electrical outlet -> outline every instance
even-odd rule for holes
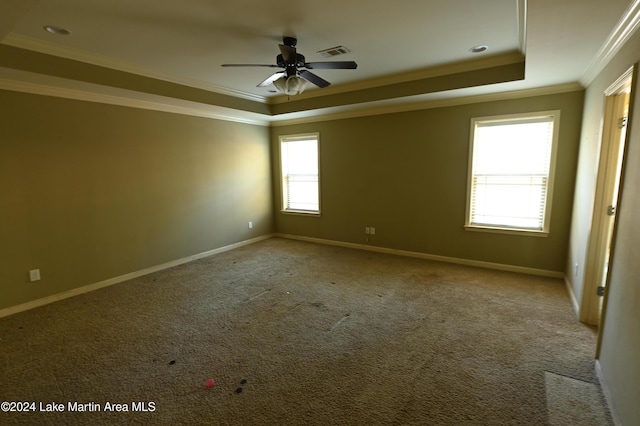
[[[370,234],[373,235],[375,234],[375,227],[370,227]]]
[[[368,227],[365,228],[365,233],[368,234],[370,234],[370,228]]]
[[[29,270],[30,282],[38,281],[41,279],[40,272],[40,270],[39,269]]]
[[[251,229],[253,228],[253,223],[254,222],[250,221],[248,223],[248,228]]]

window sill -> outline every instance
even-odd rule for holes
[[[283,214],[289,215],[310,216],[318,217],[320,216],[320,212],[319,211],[315,211],[295,210],[281,210],[282,215]]]
[[[548,231],[540,230],[535,230],[512,228],[501,227],[497,227],[474,225],[465,225],[464,228],[468,231],[480,232],[499,233],[505,234],[526,236],[539,237],[546,237],[550,234]]]

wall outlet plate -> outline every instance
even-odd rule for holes
[[[40,270],[39,269],[29,270],[30,282],[38,281],[41,279],[40,272]]]

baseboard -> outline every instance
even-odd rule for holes
[[[572,284],[566,275],[565,274],[564,279],[565,285],[571,301],[573,309],[575,314],[578,319],[580,318],[580,306],[573,290],[573,286]]]
[[[0,310],[0,318],[28,310],[68,298],[100,289],[169,268],[197,260],[203,258],[251,244],[273,237],[274,233],[265,235],[193,255],[123,275],[95,283],[73,289],[21,304],[6,308]]]
[[[606,379],[602,370],[599,360],[596,359],[595,364],[595,370],[600,383],[603,394],[608,407],[612,417],[613,422],[615,426],[623,426],[621,419]]]
[[[467,259],[433,255],[425,253],[401,250],[375,246],[360,244],[310,237],[300,236],[289,234],[276,233],[275,236],[284,238],[324,244],[377,252],[437,261],[484,268],[498,270],[541,276],[557,278],[564,278],[564,273],[560,272],[496,263]]]
[[[474,260],[449,257],[409,251],[332,240],[278,233],[265,235],[176,260],[95,283],[52,295],[0,310],[0,318],[28,310],[71,297],[86,293],[166,269],[247,245],[273,237],[278,237],[330,245],[390,254],[424,259],[504,271],[557,278],[565,278],[564,274],[560,272]],[[571,297],[576,309],[575,297]]]

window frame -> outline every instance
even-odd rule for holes
[[[490,232],[541,237],[547,237],[550,231],[550,225],[555,177],[556,157],[559,137],[560,119],[560,110],[550,110],[513,114],[479,117],[475,117],[471,119],[469,148],[466,204],[464,229],[470,231]],[[542,229],[535,229],[504,225],[496,225],[471,223],[472,192],[474,172],[474,147],[476,128],[477,123],[494,123],[533,120],[552,116],[553,127],[547,179],[544,213],[542,220]]]
[[[280,212],[284,214],[311,216],[320,216],[321,212],[321,189],[320,166],[320,136],[319,132],[309,132],[311,133],[306,133],[286,135],[280,135],[278,144],[280,187]],[[315,139],[316,143],[317,157],[317,174],[318,196],[318,210],[287,209],[286,206],[285,176],[284,172],[282,150],[284,143],[305,140],[309,140],[310,139]]]

